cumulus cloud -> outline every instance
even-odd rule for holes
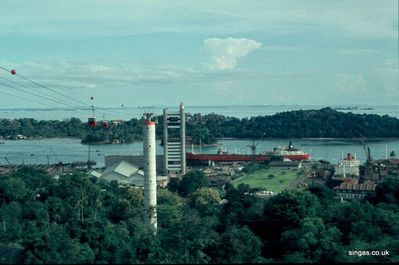
[[[237,63],[237,59],[244,57],[251,53],[253,51],[260,48],[262,44],[254,40],[243,38],[235,38],[229,37],[224,39],[218,38],[209,38],[204,40],[204,44],[207,49],[211,52],[212,56],[212,60],[211,69],[221,70],[228,69],[234,69]]]

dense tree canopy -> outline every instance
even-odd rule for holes
[[[249,139],[270,138],[356,138],[360,137],[375,138],[386,138],[399,137],[399,119],[384,115],[343,113],[329,108],[324,108],[319,110],[301,110],[284,112],[269,116],[260,116],[242,119],[214,114],[203,115],[199,114],[187,114],[187,134],[194,144],[209,144],[217,142],[217,138],[228,137]],[[104,143],[121,142],[130,142],[142,139],[142,122],[135,118],[117,125],[111,123],[109,128],[102,128],[101,123],[95,128],[91,128],[85,123],[76,118],[73,118],[61,121],[39,121],[32,119],[18,119],[12,120],[0,119],[0,136],[6,138],[15,138],[18,134],[30,137],[76,137],[82,139],[83,143],[92,142]],[[162,116],[160,116],[156,132],[158,138],[162,138]]]
[[[206,187],[206,177],[197,172],[189,174],[176,182],[178,188],[182,182],[183,190],[172,191],[158,188],[158,231],[156,235],[144,224],[143,189],[121,186],[116,182],[107,182],[81,173],[61,175],[58,180],[41,171],[26,167],[11,175],[0,177],[0,247],[22,246],[24,262],[37,264],[46,263],[256,263],[281,262],[399,262],[399,206],[397,198],[399,187],[395,178],[388,178],[378,186],[376,196],[361,201],[341,202],[333,198],[332,191],[323,186],[315,185],[306,190],[285,191],[268,199],[257,197],[254,189],[247,185],[226,185],[224,191]],[[353,251],[388,250],[390,254],[384,256],[350,255]],[[219,203],[223,197],[225,203]],[[194,176],[201,181],[193,180]]]

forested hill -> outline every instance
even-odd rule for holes
[[[260,116],[240,119],[236,118],[231,118],[218,115],[207,115],[203,116],[195,115],[193,120],[191,120],[191,124],[198,123],[197,120],[201,120],[200,124],[204,124],[210,132],[211,135],[218,138],[223,137],[246,138],[355,138],[359,137],[376,138],[394,138],[399,137],[399,119],[391,117],[387,115],[381,116],[373,114],[361,114],[345,113],[334,110],[330,108],[324,108],[319,110],[303,110],[283,112],[270,116]]]
[[[268,138],[357,138],[361,137],[372,138],[399,138],[399,119],[385,115],[381,116],[373,114],[358,114],[338,112],[330,108],[324,108],[317,110],[301,110],[284,112],[269,116],[260,116],[242,119],[214,114],[203,115],[199,114],[187,114],[187,135],[197,145],[201,139],[203,144],[215,143],[217,138],[228,137],[249,139]],[[97,128],[89,128],[85,121],[74,118],[62,121],[39,121],[32,119],[18,119],[12,120],[0,119],[0,137],[13,139],[18,134],[33,138],[41,137],[45,138],[54,137],[76,137],[81,139],[85,142],[131,142],[141,139],[142,127],[140,120],[135,118],[118,125],[112,125],[107,129],[101,127],[101,122]],[[157,137],[162,138],[162,115],[158,118]]]

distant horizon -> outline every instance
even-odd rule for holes
[[[213,108],[236,107],[272,107],[285,106],[289,107],[290,106],[303,106],[326,107],[367,107],[394,107],[399,106],[399,104],[333,104],[329,105],[321,104],[250,104],[246,105],[242,104],[242,105],[238,104],[220,105],[184,105],[185,107],[194,108],[210,108],[215,107]],[[1,108],[0,106],[0,110],[72,110],[87,110],[91,108],[83,108],[79,109],[75,108],[61,107],[52,108],[52,107],[45,108],[41,107],[29,108]],[[120,110],[127,109],[140,109],[141,107],[128,106],[126,107],[96,107],[96,109],[116,109]],[[146,106],[141,108],[178,108],[179,105],[156,105],[154,106]]]
[[[359,107],[358,109],[340,109],[335,111],[346,112],[351,112],[355,114],[375,114],[380,116],[387,115],[391,117],[399,119],[399,105],[359,105],[282,105],[252,105],[220,106],[186,106],[186,113],[207,115],[213,113],[225,116],[239,118],[247,118],[261,116],[269,116],[278,113],[303,110],[318,110],[329,107],[334,110],[336,108]],[[78,118],[83,121],[92,116],[91,109],[73,109],[59,108],[55,109],[39,108],[20,108],[4,109],[0,109],[0,118],[8,119],[31,118],[38,120],[61,120],[73,118]],[[114,108],[95,108],[95,115],[98,120],[104,119],[113,120],[117,119],[128,120],[135,118],[140,118],[144,112],[153,112],[157,115],[162,115],[162,109],[167,108],[173,110],[177,110],[179,106],[156,106],[152,108],[148,107],[146,108],[128,107],[118,109]]]

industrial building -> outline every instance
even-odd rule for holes
[[[345,200],[360,199],[364,199],[368,194],[372,194],[375,193],[376,185],[374,182],[362,183],[363,184],[355,183],[348,183],[344,182],[339,185],[339,186],[333,188],[336,192],[336,197],[340,199],[341,199],[341,201]]]
[[[103,179],[109,181],[118,181],[118,183],[138,187],[144,187],[144,172],[141,167],[139,167],[127,161],[122,160],[117,162],[106,168],[103,173],[93,170],[89,173],[91,177],[92,176]],[[168,181],[168,176],[156,176],[157,185],[163,188],[167,187]]]
[[[140,168],[144,168],[144,159],[143,155],[133,155],[126,154],[122,155],[105,155],[105,167],[109,167],[113,165],[122,161],[126,161]],[[156,168],[157,172],[164,172],[164,159],[163,155],[156,155]]]
[[[125,161],[121,161],[109,167],[101,174],[100,178],[105,179],[103,180],[111,181],[115,180],[122,184],[128,184],[140,187],[144,187],[144,172],[134,165]]]

